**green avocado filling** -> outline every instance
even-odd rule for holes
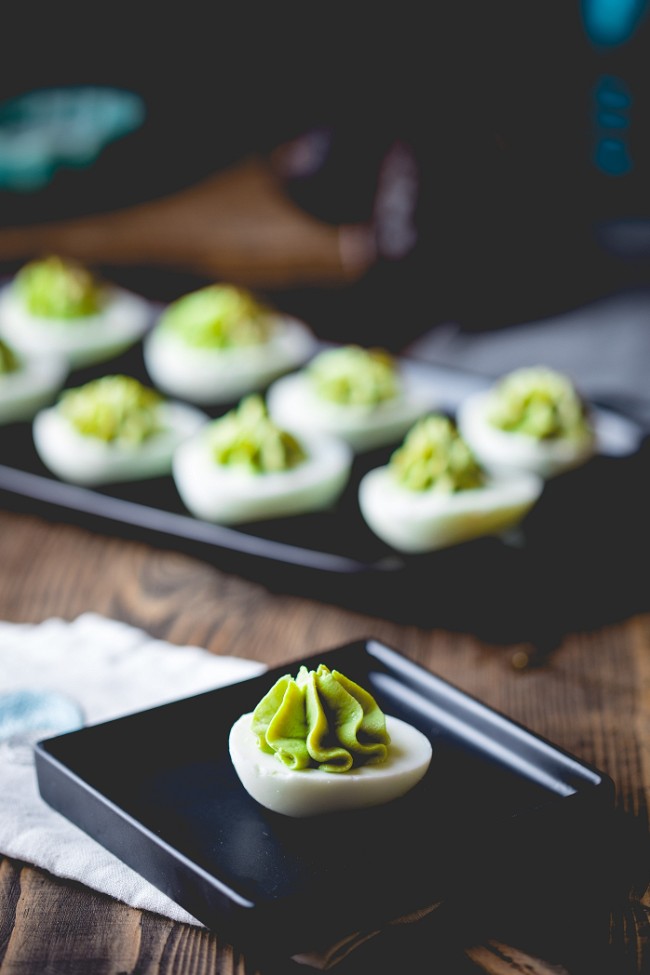
[[[98,313],[102,307],[104,295],[104,289],[94,275],[76,262],[55,256],[45,258],[28,263],[16,274],[15,286],[28,311],[33,315],[48,318],[79,319]]]
[[[182,339],[188,345],[199,348],[221,349],[262,344],[268,340],[273,328],[273,316],[271,310],[259,301],[246,289],[232,285],[216,284],[210,285],[185,295],[170,304],[160,318],[160,327]]]
[[[380,349],[365,349],[356,345],[348,345],[338,348],[325,350],[315,357],[307,368],[308,376],[317,395],[326,400],[343,405],[374,406],[397,397],[399,390],[398,375],[394,359],[388,352]]]
[[[431,414],[417,421],[408,433],[403,443],[392,455],[389,462],[389,469],[400,485],[412,491],[434,491],[442,493],[450,493],[482,487],[486,481],[485,473],[465,441],[460,435],[454,422],[442,414]]]
[[[237,407],[211,423],[208,430],[213,458],[218,465],[242,469],[250,473],[259,474],[285,471],[294,468],[305,460],[307,455],[299,442],[293,435],[277,426],[269,416],[265,403],[259,395],[254,394],[244,398]]]
[[[301,667],[296,678],[286,675],[280,678],[258,704],[253,713],[252,728],[262,751],[275,754],[278,760],[293,771],[316,767],[327,772],[343,773],[362,764],[383,762],[387,757],[390,738],[386,728],[385,716],[370,693],[338,671],[320,664],[316,671]]]
[[[20,362],[18,358],[11,348],[2,340],[0,338],[0,375],[6,375],[18,371],[20,367]]]
[[[134,378],[122,375],[109,375],[89,382],[83,386],[66,391],[61,397],[58,408],[79,433],[105,442],[138,445],[161,430],[159,407],[164,400],[159,393],[145,386]]]
[[[497,383],[491,395],[488,418],[491,424],[505,431],[520,433],[541,440],[563,438],[579,440],[590,434],[590,427],[585,405],[569,378],[545,366],[514,370]]]

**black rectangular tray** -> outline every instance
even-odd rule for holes
[[[608,776],[527,730],[376,640],[370,638],[333,649],[224,688],[46,740],[35,746],[38,784],[43,799],[228,941],[267,955],[299,952],[435,903],[472,903],[480,889],[481,910],[486,910],[489,891],[505,886],[521,902],[524,891],[541,892],[546,877],[549,903],[577,882],[590,884],[588,865],[602,866],[603,831],[613,802],[613,786]],[[251,799],[236,776],[228,752],[228,731],[238,715],[251,710],[279,675],[323,662],[368,687],[384,711],[416,725],[432,742],[433,758],[425,778],[405,797],[372,809],[296,819],[270,812]]]
[[[533,515],[514,536],[478,539],[446,550],[422,555],[404,555],[384,544],[366,527],[358,508],[357,489],[360,478],[370,468],[386,462],[393,447],[360,455],[355,462],[350,481],[340,500],[331,510],[229,527],[206,523],[186,512],[170,476],[88,489],[60,481],[43,466],[34,449],[29,422],[0,427],[0,502],[7,508],[83,525],[92,530],[140,539],[160,546],[183,550],[224,569],[261,582],[273,589],[305,595],[406,622],[477,630],[488,639],[514,641],[540,633],[540,614],[547,629],[550,609],[562,601],[545,598],[542,615],[536,601],[541,582],[549,584],[548,560],[558,561],[559,529],[567,515],[589,520],[584,529],[590,535],[594,524],[601,541],[597,551],[586,549],[583,578],[609,562],[603,529],[608,523],[600,505],[586,506],[581,495],[577,510],[573,496],[587,490],[591,499],[597,498],[599,479],[620,484],[629,518],[633,519],[626,469],[633,461],[642,433],[635,424],[614,412],[599,411],[607,454],[586,465],[586,470],[558,479],[563,490],[545,491]],[[453,414],[463,396],[486,383],[483,378],[419,362],[404,360],[406,367],[425,373],[437,388],[442,409]],[[71,374],[66,385],[72,387],[107,372],[125,372],[146,380],[140,345],[112,362]],[[574,602],[575,613],[598,606],[604,613],[612,599],[611,586],[594,598],[593,586],[587,603]],[[558,594],[567,590],[554,566]],[[612,525],[620,533],[620,515]]]

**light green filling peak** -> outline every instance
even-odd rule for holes
[[[164,399],[156,391],[145,386],[134,378],[122,375],[109,375],[89,382],[83,386],[66,391],[61,397],[58,408],[79,433],[109,443],[118,442],[131,445],[138,445],[161,430],[159,408]]]
[[[213,458],[218,465],[238,468],[257,474],[286,471],[297,466],[306,459],[306,454],[300,443],[293,435],[277,426],[269,416],[263,399],[257,393],[244,398],[238,406],[209,425],[208,433]]]
[[[371,694],[335,669],[331,671],[322,663],[315,671],[301,667],[296,678],[286,675],[280,678],[258,704],[253,713],[252,728],[262,751],[275,754],[279,761],[292,770],[315,768],[328,772],[343,773],[362,764],[383,762],[387,757],[390,740],[384,715]]]
[[[51,256],[26,264],[17,274],[15,280],[15,288],[30,314],[47,318],[80,319],[99,313],[104,299],[104,288],[91,272],[77,263],[57,256]]]
[[[273,316],[269,308],[256,299],[248,290],[233,285],[215,284],[200,289],[185,295],[170,304],[161,317],[160,327],[171,334],[175,334],[189,345],[201,348],[214,348],[218,349],[261,344],[268,340],[273,327]]]
[[[18,371],[20,367],[20,361],[14,352],[4,341],[0,339],[0,375],[6,375]]]
[[[582,439],[590,434],[590,427],[584,403],[569,378],[547,367],[531,367],[514,370],[497,383],[491,394],[488,418],[491,424],[505,431],[521,433],[542,440],[561,438]]]
[[[402,445],[392,454],[389,464],[389,469],[400,485],[414,491],[431,491],[450,493],[481,487],[485,482],[485,474],[469,447],[459,433],[455,424],[447,417],[441,414],[431,414],[416,422],[407,435]]]
[[[394,359],[388,352],[380,349],[365,349],[356,345],[348,345],[338,348],[325,350],[315,357],[308,366],[308,376],[317,395],[326,400],[343,405],[374,406],[397,397],[399,390],[398,375]]]

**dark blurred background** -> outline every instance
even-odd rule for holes
[[[635,565],[647,557],[650,403],[650,139],[650,21],[645,0],[452,0],[417,7],[281,4],[164,12],[104,5],[71,15],[64,6],[3,14],[6,59],[0,77],[0,271],[8,275],[33,255],[56,252],[87,262],[150,298],[165,302],[200,284],[227,279],[250,286],[311,325],[320,338],[378,345],[491,378],[519,365],[545,363],[569,374],[589,400],[642,425],[646,439],[637,456],[606,456],[550,486],[528,532],[530,575],[521,578],[539,604],[538,630],[562,631],[570,602],[574,623],[647,605],[647,588]]]
[[[135,212],[147,202],[168,200],[255,157],[291,207],[336,241],[344,268],[339,276],[300,269],[274,281],[267,269],[283,255],[267,223],[255,238],[254,213],[247,211],[251,260],[265,270],[248,282],[275,291],[274,297],[309,317],[323,337],[380,342],[399,349],[442,322],[455,321],[467,332],[482,331],[556,315],[622,289],[646,287],[650,266],[650,143],[644,131],[650,114],[650,25],[644,0],[594,0],[533,3],[456,1],[415,11],[284,4],[227,11],[218,8],[202,20],[194,11],[144,18],[141,11],[100,6],[82,20],[64,10],[18,14],[3,35],[16,46],[0,81],[0,256],[7,270],[57,238],[51,228],[96,215]],[[30,93],[62,89],[73,95],[87,86],[136,96],[126,128],[84,158],[29,142]],[[220,264],[197,260],[190,230],[152,222],[158,237],[164,228],[175,247],[160,258],[149,246],[129,254],[129,263],[163,264],[167,274],[197,270],[198,276],[219,276]],[[51,155],[48,174],[26,186],[15,179],[16,167],[39,151]],[[67,238],[89,259],[102,262],[96,234]],[[108,241],[105,260],[117,260]],[[99,109],[90,122],[101,130]],[[220,272],[233,275],[226,259]],[[22,124],[23,146],[15,148]],[[203,226],[202,247],[210,246]]]

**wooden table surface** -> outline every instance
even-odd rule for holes
[[[650,896],[645,892],[643,863],[650,784],[650,615],[641,614],[586,632],[568,633],[543,665],[519,671],[511,664],[516,645],[491,645],[468,633],[400,624],[303,597],[269,591],[263,584],[237,577],[192,556],[9,510],[0,512],[0,619],[37,622],[56,615],[69,620],[89,610],[132,624],[173,643],[201,645],[216,654],[230,654],[277,665],[364,636],[375,635],[414,660],[611,775],[617,785],[618,804],[640,832],[627,892],[612,907],[609,941],[614,973],[647,972]],[[0,972],[4,975],[47,972],[140,973],[241,973],[255,971],[242,956],[209,932],[130,908],[75,884],[51,877],[25,863],[4,859],[0,864]],[[562,959],[486,936],[475,942],[470,932],[445,955],[441,968],[426,967],[437,954],[433,943],[426,959],[405,952],[404,971],[423,971],[556,974],[567,971]]]

